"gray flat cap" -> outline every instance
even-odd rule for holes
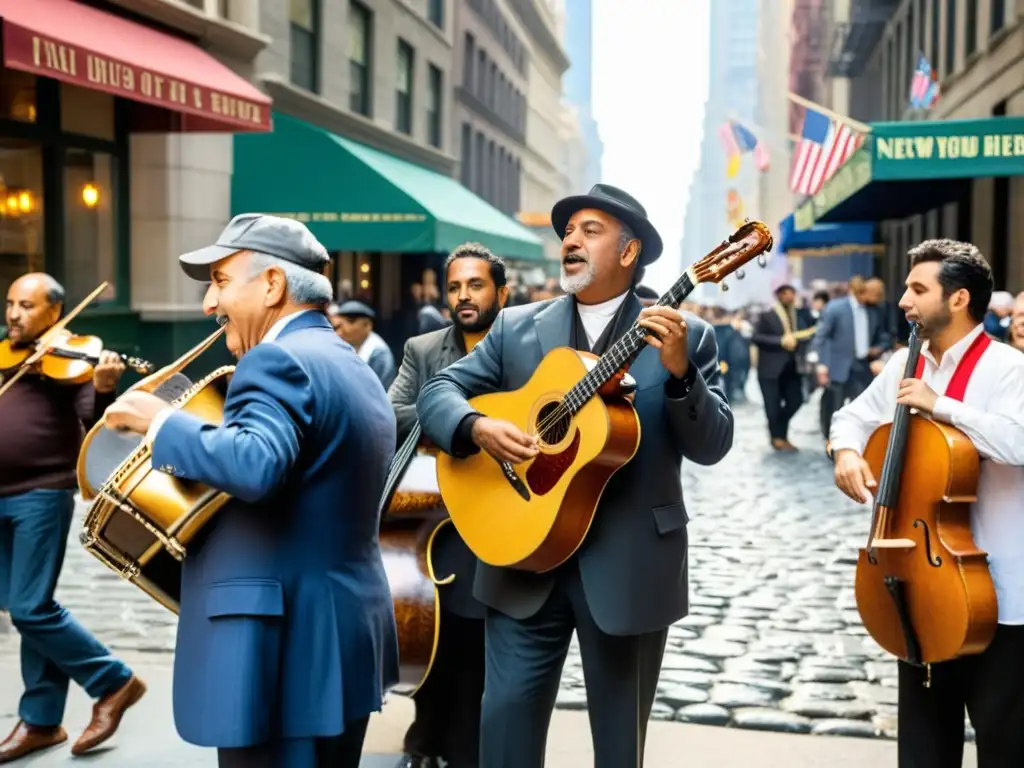
[[[315,272],[321,272],[330,260],[327,251],[303,223],[290,219],[254,213],[236,215],[223,230],[215,244],[180,256],[179,261],[184,272],[191,278],[198,281],[210,280],[209,265],[243,250],[251,251],[283,259]]]
[[[345,317],[366,317],[372,320],[375,319],[375,313],[369,306],[362,302],[355,300],[348,300],[336,308],[334,314]]]

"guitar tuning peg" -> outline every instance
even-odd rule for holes
[[[742,269],[740,269],[735,272],[737,278],[742,280],[745,276],[745,271]]]
[[[766,257],[761,253],[757,258],[757,262],[759,266],[763,268],[767,266],[767,261]]]
[[[722,281],[721,286],[721,291],[726,293],[729,289],[728,284]]]

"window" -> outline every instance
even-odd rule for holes
[[[431,63],[428,68],[428,85],[427,138],[429,144],[437,148],[441,148],[442,140],[443,94],[443,71]]]
[[[397,79],[396,98],[396,110],[395,125],[397,130],[410,135],[412,131],[412,103],[414,55],[412,47],[403,40],[399,40],[397,47],[396,75]]]
[[[956,14],[956,10],[957,0],[947,0],[946,4],[947,8],[946,28],[945,75],[949,75],[955,71],[956,59],[956,31],[957,27]]]
[[[40,146],[4,138],[0,143],[0,175],[3,179],[5,188],[0,199],[0,289],[4,298],[12,282],[25,273],[45,270],[44,223],[42,207],[43,191],[43,169],[42,154]]]
[[[462,86],[470,91],[473,91],[474,75],[475,40],[472,34],[466,32],[465,39],[464,56],[462,78]]]
[[[461,129],[461,157],[460,180],[463,186],[468,189],[472,188],[473,181],[472,146],[472,130],[469,123],[463,123]]]
[[[444,30],[445,20],[445,0],[428,0],[428,20],[441,30]]]
[[[1002,29],[1005,23],[1005,0],[991,0],[990,5],[990,34],[993,35],[997,32]]]
[[[977,0],[966,0],[965,39],[965,57],[970,56],[974,53],[977,47]]]
[[[497,177],[495,164],[496,150],[494,141],[489,141],[487,147],[486,167],[487,171],[487,181],[485,185],[483,198],[493,205],[495,201],[497,186]]]
[[[99,299],[104,300],[115,300],[117,252],[114,199],[115,162],[110,154],[81,149],[67,149],[64,156],[64,262],[62,266],[63,280],[69,306],[73,306],[105,280],[112,286]]]
[[[371,113],[370,74],[372,21],[370,11],[358,2],[350,2],[348,19],[349,47],[350,111],[369,117]]]
[[[293,84],[316,94],[319,88],[318,55],[319,35],[318,0],[289,0],[290,42],[290,79]]]
[[[219,17],[223,19],[230,20],[230,0],[218,0],[217,8]]]
[[[489,69],[489,73],[485,95],[485,102],[491,109],[495,108],[496,99],[497,77],[497,67],[495,63],[491,61]]]
[[[939,65],[940,24],[940,0],[932,0],[931,19],[931,43],[929,55],[929,59],[931,66],[938,71]]]
[[[3,68],[0,72],[0,119],[5,119],[35,124],[37,116],[36,95],[37,76],[11,69]]]
[[[486,92],[487,58],[486,53],[482,47],[478,52],[477,61],[476,82],[474,90],[475,95],[482,101]]]
[[[474,139],[473,176],[474,181],[473,190],[477,195],[483,196],[485,175],[484,162],[484,138],[482,133],[476,132]]]

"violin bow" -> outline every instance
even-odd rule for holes
[[[108,281],[104,281],[73,309],[43,333],[37,342],[36,349],[22,364],[17,372],[0,387],[0,397],[37,362],[52,348],[51,341],[66,327],[68,323],[99,296],[109,285]]]
[[[226,326],[220,326],[217,330],[190,350],[177,360],[167,365],[130,387],[126,392],[139,391],[152,393],[161,385],[173,376],[182,370],[213,344],[226,330]]]

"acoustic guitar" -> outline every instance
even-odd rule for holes
[[[483,451],[461,460],[442,453],[437,456],[438,487],[454,525],[471,551],[487,564],[535,572],[549,571],[564,562],[581,546],[591,525],[603,491],[611,477],[636,454],[640,439],[640,421],[622,386],[628,368],[644,348],[649,331],[635,323],[601,358],[566,347],[552,349],[542,360],[530,380],[518,390],[477,396],[469,401],[473,408],[486,416],[507,420],[538,439],[539,455],[521,464],[499,463]],[[677,307],[700,283],[722,283],[723,279],[757,257],[760,265],[765,266],[764,253],[771,250],[773,240],[769,228],[759,221],[746,222],[731,237],[689,268],[658,302],[660,306]]]

